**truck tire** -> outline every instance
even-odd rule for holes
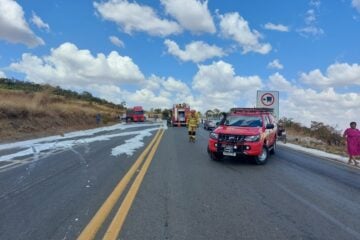
[[[271,155],[275,154],[277,145],[276,144],[276,139],[271,147],[271,150],[269,151]]]
[[[268,149],[264,143],[264,145],[262,151],[262,153],[258,156],[257,156],[254,158],[255,164],[259,165],[263,165],[266,164],[269,156],[269,152]]]
[[[219,162],[223,160],[223,155],[221,153],[211,152],[208,148],[208,153],[210,157],[210,159],[214,161]]]

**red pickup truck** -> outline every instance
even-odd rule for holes
[[[233,108],[229,113],[224,115],[218,126],[210,135],[208,142],[208,153],[213,160],[219,161],[225,156],[229,156],[234,157],[243,155],[252,156],[256,164],[261,165],[266,163],[270,153],[275,153],[276,143],[276,129],[275,120],[270,109],[260,108]]]

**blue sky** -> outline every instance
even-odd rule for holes
[[[344,130],[350,121],[360,121],[360,0],[300,0],[296,1],[280,0],[268,1],[252,0],[244,1],[224,0],[220,1],[210,0],[147,0],[129,1],[121,0],[99,1],[70,1],[0,0],[0,76],[41,83],[47,83],[78,91],[88,91],[97,96],[119,103],[125,100],[128,106],[142,105],[147,109],[154,107],[171,107],[173,103],[187,102],[200,111],[217,108],[225,111],[234,106],[250,107],[255,105],[257,90],[280,90],[280,116],[284,116],[307,125],[312,121],[321,121]]]

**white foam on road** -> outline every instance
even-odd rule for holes
[[[150,132],[157,130],[164,125],[150,124],[141,124],[123,125],[117,124],[119,125],[108,127],[70,133],[65,137],[54,136],[50,137],[31,140],[7,144],[0,145],[0,149],[19,149],[19,150],[11,154],[0,156],[0,161],[6,161],[13,160],[17,158],[25,157],[34,155],[38,156],[40,154],[50,154],[54,151],[68,149],[72,149],[75,145],[86,144],[102,141],[107,141],[116,137],[136,135],[122,146],[118,146],[119,149],[129,147],[128,155],[143,145],[142,140],[145,136],[149,136]],[[148,128],[143,130],[123,132],[115,134],[105,134],[107,132],[122,129],[133,128],[143,126],[151,126],[154,128]],[[102,135],[91,137],[95,134],[95,133],[104,132],[104,136]],[[69,139],[75,137],[82,137],[79,139]],[[136,141],[140,141],[137,144]]]
[[[55,142],[61,140],[73,138],[83,137],[90,136],[97,134],[101,132],[110,132],[116,130],[123,130],[131,128],[144,127],[150,127],[156,125],[161,126],[165,125],[162,123],[158,123],[160,124],[118,124],[106,127],[103,127],[92,129],[82,131],[78,131],[67,133],[62,136],[58,135],[41,138],[34,139],[30,140],[16,142],[4,144],[0,144],[0,151],[2,150],[20,148],[26,148],[31,146],[35,144],[47,142]]]
[[[152,135],[150,131],[153,131],[157,129],[149,129],[149,131],[144,131],[132,138],[125,141],[125,144],[123,144],[112,149],[112,155],[114,156],[118,156],[122,154],[125,154],[129,156],[133,155],[134,152],[138,149],[144,146],[144,145],[143,141],[144,137],[150,136]]]
[[[143,131],[138,135],[133,138],[130,139],[125,141],[125,144],[123,144],[112,149],[112,155],[114,156],[118,156],[122,154],[125,154],[129,156],[133,155],[136,150],[144,146],[143,139],[148,136],[152,136],[151,131],[157,130],[159,128],[154,128],[152,129],[147,129]],[[164,130],[168,129],[167,125],[167,121],[163,121],[159,121],[160,124],[161,122],[161,128],[165,129]]]

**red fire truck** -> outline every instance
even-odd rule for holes
[[[190,108],[189,104],[184,103],[182,104],[175,104],[173,105],[172,118],[172,125],[175,126],[186,126],[187,117],[189,116],[190,112]]]
[[[143,106],[135,106],[132,108],[128,108],[126,112],[126,121],[129,122],[144,122],[145,120],[144,111],[142,107]]]

